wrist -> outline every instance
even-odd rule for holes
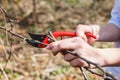
[[[108,66],[109,62],[108,59],[107,59],[105,54],[103,50],[101,49],[97,49],[96,52],[98,54],[99,58],[98,57],[99,61],[98,59],[98,64],[103,67]]]
[[[119,55],[120,49],[118,48],[109,48],[105,49],[97,49],[97,53],[99,54],[101,60],[100,60],[99,64],[104,67],[105,66],[120,66],[120,53]]]

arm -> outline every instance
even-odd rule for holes
[[[101,54],[102,58],[103,59],[104,59],[103,65],[101,66],[120,66],[120,49],[118,48],[108,48],[104,49],[97,49],[98,54]]]
[[[109,23],[108,24],[104,25],[106,26],[100,27],[100,29],[98,33],[98,37],[97,41],[105,41],[109,42],[116,41],[120,40],[120,30],[115,24]]]

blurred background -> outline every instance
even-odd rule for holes
[[[97,24],[102,26],[103,25],[108,21],[110,17],[110,13],[114,3],[114,0],[108,1],[110,0],[0,0],[0,4],[4,9],[6,12],[9,18],[14,21],[12,22],[12,26],[11,27],[11,23],[5,21],[4,15],[1,10],[0,15],[0,26],[4,26],[3,27],[7,26],[8,29],[10,29],[15,32],[26,37],[29,37],[27,33],[29,32],[43,34],[48,33],[48,31],[73,31],[79,23],[80,24]],[[51,52],[45,49],[40,49],[32,47],[19,39],[0,30],[0,67],[1,71],[0,76],[0,80],[11,80],[83,80],[83,78],[79,70],[79,69],[71,67],[68,63],[63,60],[63,56],[61,55],[53,56]],[[113,47],[113,43],[108,43],[102,42],[104,43],[94,43],[93,46],[95,47],[104,48],[109,47]],[[100,78],[90,74],[90,73],[86,72],[90,80],[101,80]]]

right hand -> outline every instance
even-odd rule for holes
[[[85,32],[89,32],[96,36],[96,38],[98,38],[99,28],[99,26],[97,25],[83,25],[79,24],[76,28],[76,30],[75,31],[77,36],[80,37],[85,41],[90,44],[94,42],[96,39],[94,39],[91,37],[87,37],[85,34]]]

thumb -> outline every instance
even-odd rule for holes
[[[82,38],[83,40],[87,42],[88,41],[87,37],[83,31],[77,31],[76,34],[77,36]]]

